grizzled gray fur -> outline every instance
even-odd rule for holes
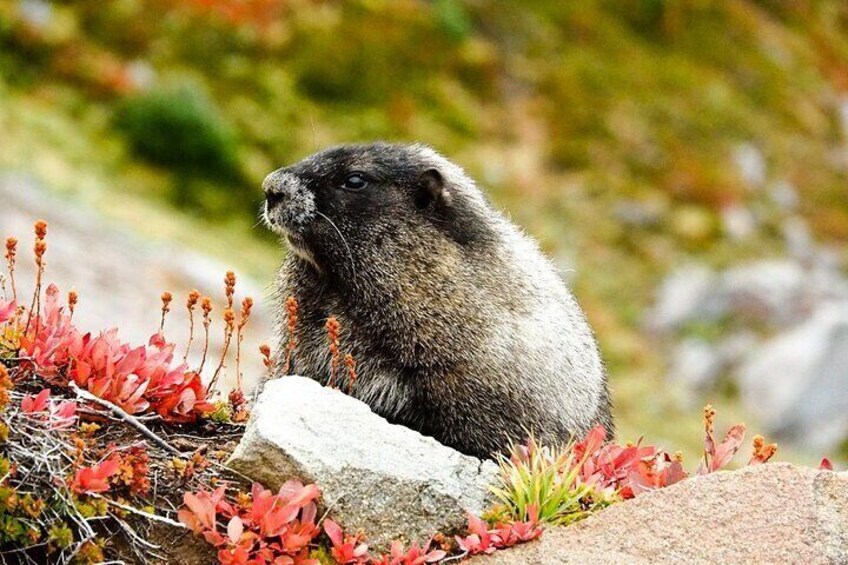
[[[266,223],[287,240],[290,251],[278,275],[280,344],[287,340],[282,300],[293,295],[300,305],[294,371],[327,383],[331,368],[324,321],[336,315],[342,327],[341,348],[356,358],[358,376],[352,394],[389,421],[407,426],[468,454],[485,458],[532,433],[546,443],[563,442],[601,423],[612,433],[608,387],[595,339],[578,304],[536,244],[490,205],[481,191],[459,167],[425,146],[380,144],[337,146],[270,174],[264,181]],[[339,371],[338,384],[347,391],[346,372]],[[276,373],[282,374],[282,358]]]

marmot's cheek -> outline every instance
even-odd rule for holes
[[[299,195],[295,198],[290,200],[284,205],[279,207],[279,216],[286,228],[295,231],[300,231],[314,220],[316,216],[316,209],[314,199],[310,193],[305,195]]]

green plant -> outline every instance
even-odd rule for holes
[[[242,185],[244,180],[238,157],[238,143],[235,135],[212,102],[195,90],[184,87],[171,90],[155,90],[148,93],[128,98],[117,108],[114,124],[124,134],[133,153],[139,157],[174,172],[174,182],[170,188],[169,197],[173,203],[181,207],[196,206],[207,208],[217,200],[224,200],[225,204],[243,207],[243,195],[227,189],[227,185]]]
[[[491,521],[496,521],[507,516],[516,520],[528,520],[533,509],[538,513],[538,522],[555,525],[569,524],[584,517],[593,510],[609,503],[612,499],[595,490],[593,484],[580,481],[583,460],[577,458],[572,443],[564,448],[542,446],[532,436],[525,446],[513,446],[511,458],[501,457],[499,463],[500,471],[497,485],[490,488],[501,504],[485,517]]]

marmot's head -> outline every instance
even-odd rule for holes
[[[482,194],[460,168],[425,146],[377,143],[366,145],[348,145],[331,148],[269,174],[263,182],[266,197],[264,217],[270,228],[285,236],[294,252],[321,271],[348,260],[374,258],[382,247],[387,246],[400,258],[413,247],[431,248],[435,252],[447,245],[469,247],[491,243],[493,234],[485,212],[488,206]]]

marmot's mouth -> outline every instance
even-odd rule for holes
[[[264,208],[263,218],[267,226],[273,231],[285,236],[296,235],[314,220],[314,211],[310,210],[310,206],[304,206],[289,202],[284,204],[278,203],[271,203],[266,201]]]
[[[313,255],[308,248],[303,237],[297,233],[286,232],[285,236],[287,241],[290,252],[314,266],[317,270],[321,271]]]

